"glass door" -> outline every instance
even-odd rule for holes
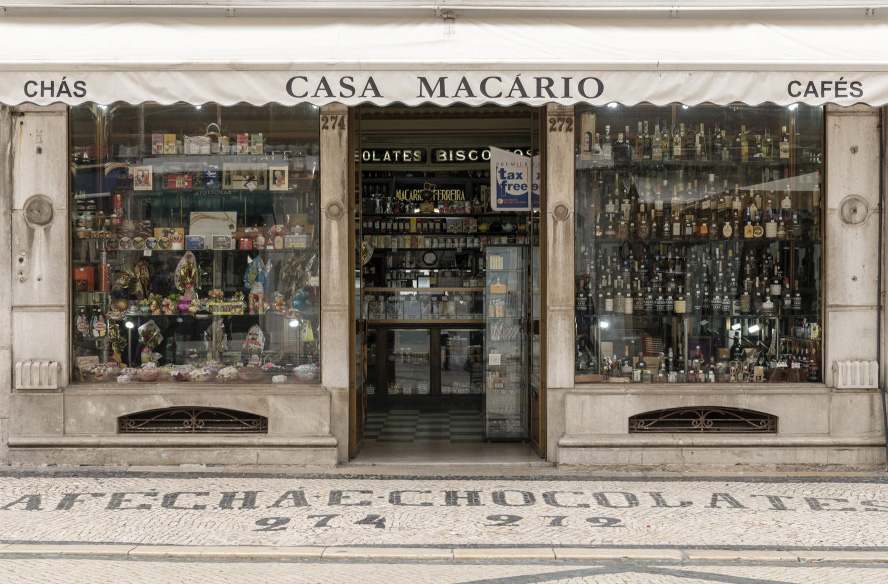
[[[527,248],[514,246],[488,246],[485,261],[487,272],[485,292],[487,312],[486,325],[486,379],[485,424],[486,437],[490,440],[519,440],[527,438],[527,336],[526,332],[527,318],[526,273]]]
[[[372,252],[364,243],[362,233],[362,180],[360,156],[355,155],[349,163],[353,193],[351,211],[355,221],[351,248],[353,256],[354,276],[354,299],[352,305],[352,333],[354,362],[351,369],[349,404],[349,457],[353,458],[358,454],[363,444],[367,393],[376,390],[371,381],[375,379],[372,371],[368,371],[368,365],[376,363],[374,356],[369,354],[375,348],[375,343],[369,343],[367,326],[362,299],[364,294],[362,273],[363,267]],[[350,110],[349,120],[350,136],[350,151],[360,153],[360,117]]]

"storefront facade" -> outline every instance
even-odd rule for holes
[[[4,62],[0,136],[4,149],[2,232],[9,237],[3,280],[1,460],[14,464],[337,464],[360,459],[374,410],[470,408],[479,412],[483,440],[524,440],[552,464],[618,467],[875,467],[885,462],[882,344],[884,146],[882,107],[888,100],[887,64],[863,57],[885,27],[876,17],[826,13],[800,22],[789,12],[764,22],[740,10],[726,19],[704,11],[687,20],[654,11],[643,18],[598,21],[589,14],[557,21],[466,13],[394,19],[279,16],[218,17],[214,28],[187,16],[174,23],[148,11],[158,50],[132,53],[129,66],[103,62],[104,51],[85,44],[64,61],[31,43],[33,62]],[[252,38],[299,32],[302,52],[272,60],[259,48],[208,47],[221,26]],[[42,26],[70,39],[95,15],[36,17],[11,10],[2,26],[23,43]],[[842,59],[792,40],[826,31],[846,39]],[[171,66],[163,59],[174,37],[194,40],[192,63]],[[636,53],[577,50],[586,38],[602,49],[644,33]],[[112,45],[147,24],[100,22]],[[714,48],[702,63],[676,49],[679,39]],[[379,45],[369,62],[359,62],[360,46],[381,33],[399,42]],[[350,43],[329,41],[348,29]]]

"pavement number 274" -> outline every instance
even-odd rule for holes
[[[285,517],[268,517],[257,520],[255,524],[260,527],[253,531],[278,531],[285,530],[292,519]],[[486,518],[488,522],[485,526],[498,527],[516,525],[524,518],[520,516],[500,514],[502,515],[490,515]],[[589,517],[584,520],[594,527],[624,527],[620,519],[608,517]],[[357,525],[371,525],[376,528],[385,529],[385,517],[375,514],[370,514],[363,518],[353,523]],[[307,519],[317,519],[312,526],[316,528],[331,527],[330,520],[340,516],[337,514],[326,514],[322,515],[308,515]],[[557,527],[565,527],[564,521],[570,516],[544,516],[543,519],[550,519],[548,526]]]

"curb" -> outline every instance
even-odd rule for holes
[[[608,548],[580,547],[566,548],[540,547],[454,548],[412,547],[408,548],[325,546],[176,546],[71,544],[73,545],[1,544],[0,558],[38,556],[95,557],[110,560],[140,559],[287,560],[342,560],[479,561],[484,560],[641,561],[713,563],[730,562],[809,563],[888,563],[888,551],[831,550],[827,551],[794,551],[710,549]]]

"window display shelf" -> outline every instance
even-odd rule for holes
[[[172,375],[198,382],[317,382],[320,358],[317,238],[318,212],[318,112],[307,106],[281,107],[224,106],[199,109],[147,104],[139,106],[117,106],[109,111],[77,110],[72,127],[72,168],[74,299],[74,377],[84,381],[150,381]],[[185,132],[171,133],[156,125],[172,122]]]
[[[735,360],[748,374],[741,381],[775,380],[784,376],[769,370],[803,362],[811,380],[818,377],[822,351],[820,340],[822,199],[820,165],[822,150],[822,108],[742,107],[661,107],[644,105],[627,108],[580,108],[577,115],[576,200],[576,371],[578,379],[590,376],[655,382],[664,375],[694,377],[694,381],[725,381],[724,370]],[[809,336],[803,347],[795,338]]]

